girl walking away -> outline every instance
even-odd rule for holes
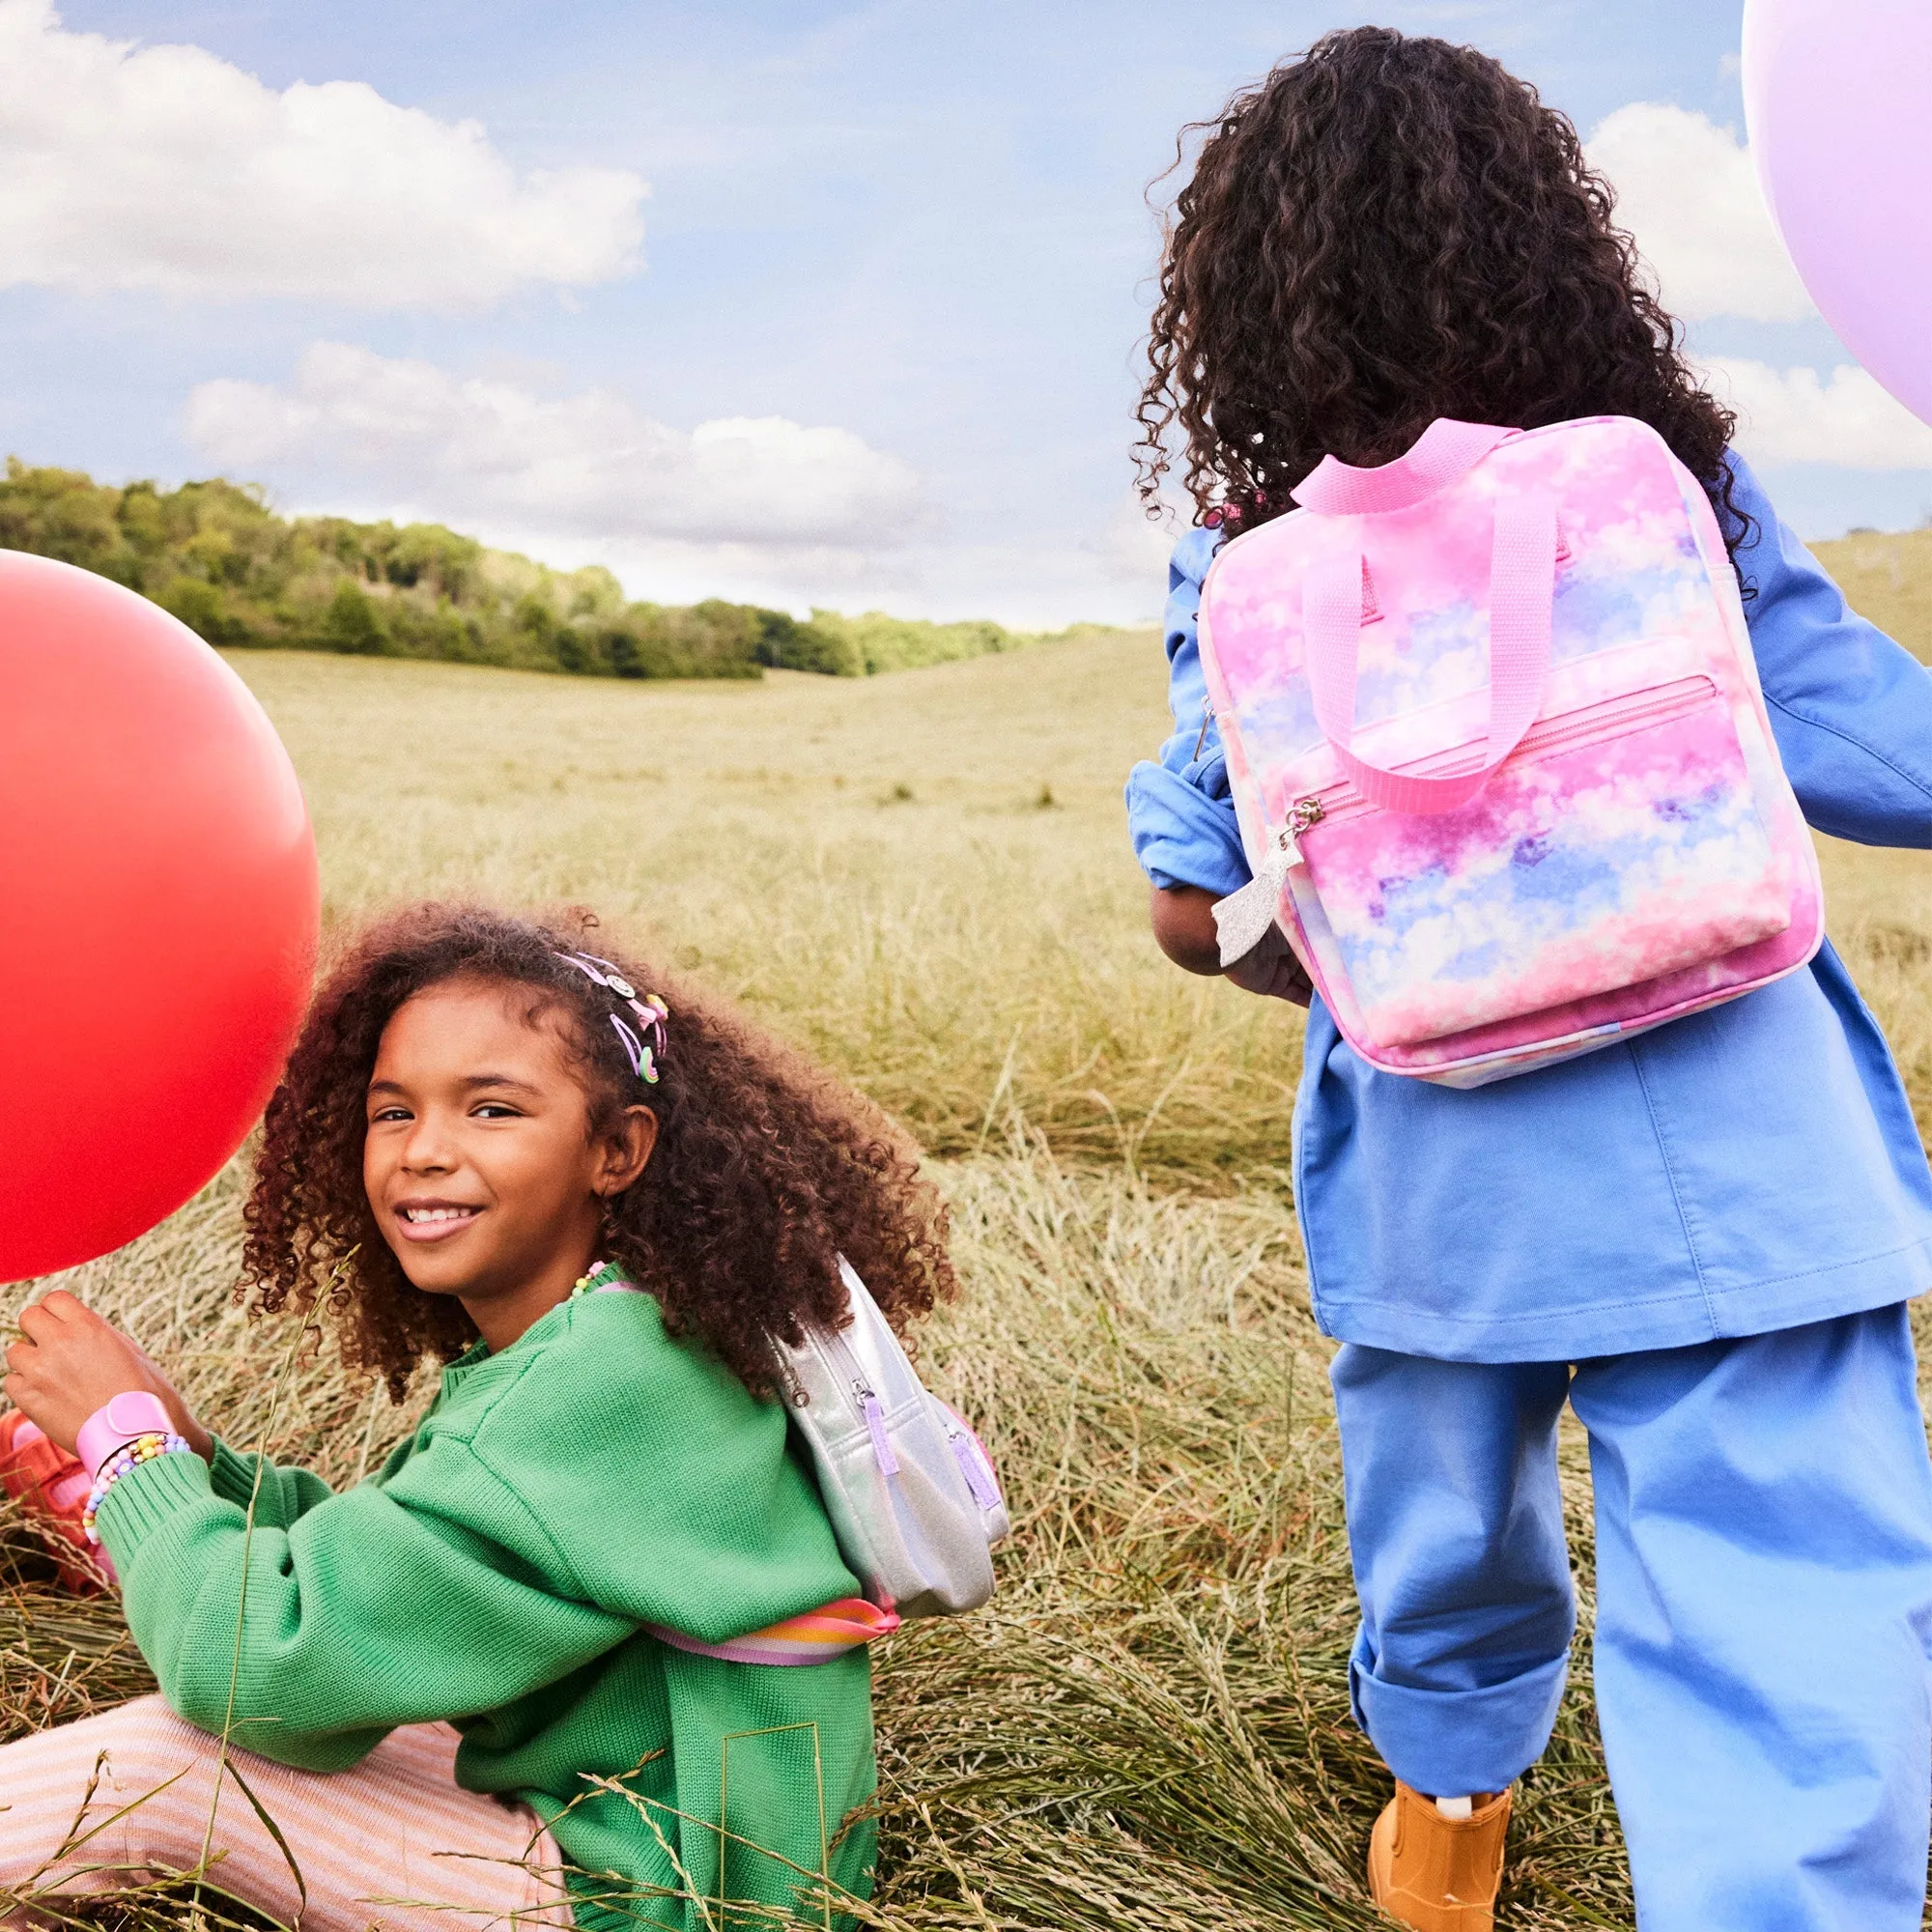
[[[246,1217],[245,1272],[259,1309],[334,1321],[350,1365],[384,1378],[397,1400],[422,1362],[446,1362],[435,1404],[376,1476],[340,1494],[305,1469],[269,1465],[211,1435],[129,1340],[63,1293],[25,1312],[5,1390],[39,1433],[99,1468],[87,1518],[120,1575],[128,1622],[162,1693],[0,1748],[0,1919],[152,1875],[206,1871],[205,1888],[320,1932],[524,1917],[598,1928],[764,1925],[784,1907],[838,1923],[838,1895],[869,1892],[874,1774],[867,1639],[893,1624],[860,1598],[775,1388],[773,1343],[844,1319],[843,1255],[897,1327],[952,1290],[941,1206],[881,1117],[786,1051],[639,964],[593,957],[583,929],[427,904],[369,930],[325,984],[268,1114]]]
[[[1564,1685],[1574,1619],[1554,1450],[1566,1399],[1589,1435],[1596,1514],[1598,1712],[1644,1932],[1909,1932],[1924,1908],[1932,1752],[1925,1641],[1932,1631],[1932,1486],[1904,1303],[1932,1284],[1932,1179],[1888,1047],[1831,947],[1753,990],[1640,1032],[1617,1021],[1571,1035],[1562,1062],[1460,1088],[1369,1063],[1361,1015],[1312,996],[1306,958],[1333,992],[1353,909],[1321,901],[1321,799],[1303,799],[1276,856],[1300,955],[1273,929],[1226,970],[1238,985],[1310,1005],[1293,1150],[1317,1317],[1329,1335],[1361,1626],[1350,1667],[1353,1709],[1396,1780],[1367,1851],[1373,1894],[1399,1922],[1432,1932],[1491,1926],[1514,1784],[1545,1749]],[[1210,127],[1172,225],[1141,417],[1150,495],[1177,421],[1200,524],[1175,551],[1166,638],[1176,735],[1128,782],[1130,821],[1163,951],[1192,972],[1224,970],[1214,907],[1262,867],[1251,778],[1266,727],[1362,777],[1380,720],[1490,685],[1492,764],[1504,695],[1490,639],[1419,700],[1403,680],[1444,643],[1394,577],[1366,575],[1377,516],[1352,517],[1349,570],[1281,611],[1276,709],[1208,710],[1197,617],[1206,577],[1232,535],[1301,543],[1326,511],[1409,505],[1418,530],[1458,468],[1443,449],[1595,417],[1682,465],[1668,527],[1707,530],[1672,563],[1735,628],[1742,732],[1770,728],[1753,785],[1783,797],[1770,742],[1811,826],[1861,842],[1932,847],[1932,676],[1849,611],[1727,443],[1732,418],[1698,386],[1568,123],[1490,58],[1441,42],[1366,28],[1333,35],[1233,100]],[[1628,572],[1653,540],[1613,504],[1627,556],[1543,514],[1548,676],[1628,616],[1642,649],[1662,608]],[[1457,952],[1445,925],[1477,889],[1449,863],[1405,904],[1384,877],[1358,934],[1363,974],[1428,893],[1437,954],[1418,1000],[1494,988],[1494,956]],[[1553,931],[1616,871],[1548,865],[1555,844],[1525,835],[1481,902]],[[1361,675],[1336,724],[1334,689],[1294,682],[1304,639],[1316,680],[1337,596],[1352,640],[1359,585]],[[1381,835],[1359,801],[1324,849],[1333,867]],[[1682,853],[1717,789],[1655,810]],[[1617,813],[1665,768],[1624,761],[1602,800]],[[1389,812],[1441,810],[1433,765],[1409,792],[1380,786]],[[1494,838],[1479,801],[1416,842]],[[1658,699],[1662,720],[1708,689],[1692,678]]]

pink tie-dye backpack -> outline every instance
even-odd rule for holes
[[[1524,432],[1439,419],[1396,462],[1366,470],[1328,458],[1293,493],[1301,507],[1225,544],[1203,583],[1198,639],[1254,883],[1215,906],[1224,964],[1245,955],[1277,919],[1349,1043],[1374,1066],[1458,1087],[1474,1087],[1592,1050],[1758,987],[1807,963],[1822,940],[1823,899],[1816,856],[1771,735],[1735,578],[1706,492],[1646,424],[1606,415]]]

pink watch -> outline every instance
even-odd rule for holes
[[[174,1434],[174,1424],[160,1399],[148,1391],[127,1391],[113,1397],[83,1423],[76,1439],[76,1455],[94,1478],[119,1448],[144,1435]]]

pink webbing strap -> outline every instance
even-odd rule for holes
[[[1409,507],[1459,479],[1503,441],[1521,433],[1514,429],[1442,418],[1435,420],[1403,456],[1378,468],[1355,468],[1329,455],[1291,492],[1295,501],[1304,507],[1327,515],[1374,514]]]
[[[1309,567],[1304,580],[1304,632],[1315,716],[1345,772],[1368,799],[1392,811],[1432,815],[1453,810],[1472,799],[1521,739],[1540,708],[1548,665],[1556,547],[1555,506],[1548,496],[1524,494],[1497,498],[1491,576],[1491,680],[1486,759],[1475,771],[1441,778],[1402,775],[1369,763],[1352,751],[1365,560],[1360,550],[1350,549]]]

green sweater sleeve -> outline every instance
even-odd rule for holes
[[[99,1530],[121,1576],[128,1623],[170,1704],[185,1719],[285,1763],[325,1771],[354,1764],[396,1724],[482,1716],[557,1682],[652,1624],[718,1643],[855,1592],[810,1477],[787,1450],[787,1418],[780,1404],[755,1400],[702,1348],[668,1337],[650,1297],[611,1293],[564,1305],[503,1354],[449,1370],[438,1406],[380,1476],[335,1495],[298,1470],[263,1471],[270,1506],[245,1516],[254,1464],[227,1451],[211,1466],[179,1452],[145,1463],[114,1483],[99,1508]]]
[[[173,1453],[142,1465],[114,1483],[99,1511],[100,1532],[121,1575],[128,1625],[171,1707],[185,1719],[286,1764],[321,1771],[352,1766],[395,1725],[489,1712],[571,1672],[634,1634],[635,1621],[589,1604],[559,1566],[553,1542],[526,1505],[459,1440],[440,1439],[413,1457],[392,1485],[368,1484],[310,1503],[287,1528],[246,1520],[242,1507],[216,1490],[210,1468],[194,1456]]]
[[[258,1454],[238,1452],[217,1437],[209,1477],[213,1493],[246,1511],[253,1501],[255,1522],[285,1530],[308,1510],[335,1493],[325,1480],[303,1467],[278,1465]]]

